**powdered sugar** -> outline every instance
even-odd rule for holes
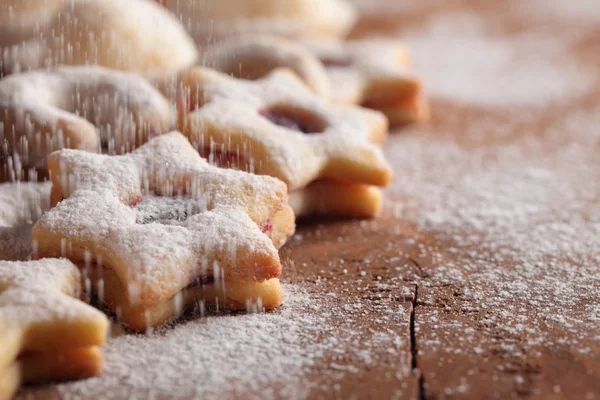
[[[53,192],[66,198],[42,217],[33,230],[38,256],[65,256],[76,262],[87,263],[98,258],[116,273],[132,302],[150,306],[162,303],[182,290],[197,276],[213,273],[216,267],[226,278],[241,281],[259,282],[279,276],[281,268],[277,251],[271,240],[260,228],[278,211],[286,206],[285,185],[273,178],[253,175],[238,171],[220,169],[209,164],[201,158],[182,135],[176,132],[159,136],[129,155],[112,157],[72,150],[64,150],[51,156],[50,163],[54,188]],[[197,213],[181,224],[141,223],[150,214],[157,215],[165,213],[164,203],[159,210],[154,194],[170,196],[184,193],[195,202]],[[145,201],[142,197],[149,194],[153,197]],[[173,205],[179,200],[163,201]],[[285,230],[287,236],[293,232]]]
[[[286,298],[284,308],[266,314],[222,315],[187,321],[146,336],[115,333],[105,347],[105,372],[102,377],[61,385],[57,389],[63,399],[93,398],[102,399],[119,399],[134,396],[188,398],[232,398],[240,395],[245,398],[304,397],[311,387],[301,379],[320,356],[323,347],[313,337],[326,326],[326,319],[319,315],[318,306],[308,294],[293,286],[285,286]]]
[[[41,68],[46,66],[96,64],[116,69],[142,71],[177,71],[193,64],[197,57],[197,51],[192,40],[176,18],[154,1],[142,0],[133,0],[124,2],[119,0],[79,0],[64,2],[64,7],[49,7],[43,2],[26,16],[28,20],[39,20],[39,26],[31,26],[29,32],[12,32],[8,29],[6,41],[10,46],[5,47],[0,61],[5,71],[15,72]],[[162,27],[157,31],[156,26]],[[16,33],[22,34],[12,37]]]
[[[31,231],[32,225],[44,212],[50,208],[50,183],[27,183],[14,183],[0,184],[0,260],[14,261],[27,259],[32,252]]]
[[[85,304],[77,299],[81,294],[81,282],[79,270],[70,261],[55,259],[46,259],[37,261],[19,262],[0,262],[0,324],[2,335],[7,334],[2,338],[11,337],[8,331],[17,330],[17,335],[26,337],[31,324],[39,324],[42,331],[45,323],[48,331],[52,332],[53,324],[75,319],[84,324],[95,325],[100,328],[106,328],[107,322],[105,316],[99,311]],[[9,341],[6,345],[12,348],[2,349],[10,354],[18,354],[19,350],[12,347]],[[22,345],[35,349],[37,344],[24,339]],[[103,337],[105,332],[100,331],[97,337]],[[101,343],[89,343],[89,345],[101,345]],[[20,339],[17,343],[22,344]]]
[[[532,31],[508,38],[491,36],[485,29],[483,20],[471,14],[435,16],[426,26],[416,31],[408,31],[404,39],[414,54],[415,68],[426,83],[426,89],[431,96],[471,105],[509,107],[522,106],[543,107],[553,103],[567,104],[569,100],[589,90],[597,78],[597,73],[591,68],[577,64],[568,53],[569,42],[566,38],[537,33]]]
[[[286,182],[290,190],[302,187],[315,180],[324,178],[347,182],[370,184],[384,186],[389,180],[391,172],[380,150],[372,141],[385,135],[387,124],[383,116],[372,111],[350,106],[333,105],[319,97],[288,71],[275,71],[257,81],[238,80],[208,69],[197,68],[190,71],[183,79],[183,85],[187,93],[182,129],[196,147],[241,155],[244,159],[252,161],[256,173],[274,176]],[[318,129],[307,134],[277,125],[264,116],[273,113],[281,113],[301,123],[307,121]]]
[[[488,316],[488,323],[496,329],[528,336],[533,344],[538,340],[551,341],[548,325],[564,331],[571,344],[582,343],[590,339],[589,323],[593,320],[593,311],[583,305],[595,298],[600,288],[600,246],[600,215],[598,205],[600,198],[600,168],[594,148],[599,124],[597,107],[572,113],[566,119],[558,118],[548,121],[540,138],[521,128],[521,136],[511,140],[503,139],[505,129],[518,131],[520,125],[526,127],[527,114],[521,114],[512,121],[476,119],[463,133],[464,145],[447,136],[425,143],[417,137],[408,137],[391,143],[387,151],[393,155],[394,170],[405,171],[396,181],[392,193],[402,194],[404,205],[401,215],[412,220],[423,230],[435,233],[443,243],[453,243],[447,246],[421,247],[422,256],[433,257],[435,267],[428,269],[429,278],[421,283],[425,286],[457,285],[461,290],[463,304],[474,312],[504,309],[503,317]],[[519,319],[525,309],[535,309],[535,315],[527,313],[527,324]],[[535,326],[535,334],[526,333]]]

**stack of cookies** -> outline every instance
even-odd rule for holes
[[[392,172],[380,149],[391,125],[420,121],[428,116],[421,85],[409,67],[409,55],[402,45],[381,39],[344,40],[357,18],[355,10],[343,0],[221,0],[217,1],[85,0],[5,0],[0,5],[0,181],[51,181],[49,207],[31,229],[30,261],[0,263],[0,348],[10,350],[0,354],[0,398],[10,397],[21,382],[78,378],[100,374],[102,361],[99,349],[108,334],[106,317],[82,301],[102,305],[132,330],[143,331],[174,319],[188,309],[209,305],[252,311],[270,310],[284,303],[280,283],[281,265],[278,250],[294,232],[296,217],[323,216],[372,218],[381,211],[382,189],[391,182]],[[13,201],[1,211],[6,214],[29,205]]]

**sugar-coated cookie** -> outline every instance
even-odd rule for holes
[[[158,0],[166,7],[178,16],[201,48],[213,44],[227,37],[239,35],[268,34],[295,38],[302,37],[343,37],[350,31],[356,20],[357,14],[353,6],[343,0],[247,0],[243,1],[235,0]]]
[[[331,84],[335,89],[332,93],[333,101],[348,104],[358,104],[381,111],[387,116],[391,124],[395,125],[424,120],[428,117],[429,110],[423,94],[422,84],[411,68],[409,52],[406,46],[396,40],[377,38],[345,41],[335,40],[306,40],[302,42],[306,48],[319,58],[327,70]]]
[[[111,270],[116,276],[104,290],[103,297],[108,305],[121,314],[124,322],[136,330],[162,323],[181,314],[192,299],[224,303],[229,306],[245,308],[245,298],[269,308],[280,305],[282,300],[277,279],[281,271],[278,249],[294,231],[294,215],[287,203],[286,185],[276,179],[212,166],[197,153],[181,133],[170,133],[155,138],[132,153],[113,157],[73,150],[63,150],[50,155],[49,164],[52,180],[52,201],[57,205],[43,216],[34,227],[32,236],[36,244],[37,257],[64,256],[81,265],[86,276],[91,275],[91,268],[102,266]]]
[[[387,121],[381,113],[354,106],[332,104],[314,93],[289,70],[279,69],[256,81],[241,80],[204,68],[194,68],[181,78],[181,99],[179,103],[179,125],[197,149],[212,162],[218,165],[276,177],[288,184],[290,195],[299,199],[291,203],[297,216],[323,212],[315,203],[313,195],[328,187],[325,182],[308,189],[314,181],[329,182],[349,195],[357,194],[356,202],[368,199],[363,209],[346,206],[336,209],[335,202],[329,202],[331,214],[345,216],[374,216],[381,203],[372,194],[378,191],[373,187],[365,191],[349,189],[364,186],[385,186],[390,182],[392,173],[378,145],[387,136]]]
[[[22,169],[34,168],[44,170],[46,166],[46,156],[52,151],[63,148],[75,148],[93,152],[100,151],[117,154],[129,151],[145,142],[148,138],[167,131],[171,123],[172,115],[171,106],[161,93],[143,78],[134,74],[93,66],[60,67],[50,71],[36,71],[12,75],[0,81],[0,141],[4,144],[0,152],[0,169],[4,171],[5,179],[16,180]]]
[[[239,80],[212,70],[198,67],[191,70],[182,77],[183,96],[180,102],[179,123],[184,133],[200,151],[207,151],[214,156],[225,155],[236,158],[247,165],[243,168],[256,173],[274,176],[284,181],[292,191],[320,179],[385,186],[390,182],[392,173],[380,149],[371,142],[382,140],[387,134],[387,121],[380,113],[353,106],[333,105],[312,92],[295,74],[288,70],[277,70],[256,81]]]
[[[15,18],[3,17],[15,21],[14,33],[10,32],[12,25],[0,28],[0,33],[7,30],[6,37],[12,37],[11,43],[4,43],[0,38],[0,70],[6,74],[38,68],[59,65],[98,64],[110,68],[143,72],[159,71],[163,72],[180,70],[190,66],[196,61],[198,53],[195,44],[176,17],[151,0],[74,0],[61,2],[56,0],[38,0],[39,8],[34,8],[31,0],[26,0],[32,6],[20,11],[20,15],[26,14],[28,19],[38,19],[34,29],[27,34],[27,26],[32,25],[24,23],[20,16]]]
[[[40,261],[17,262],[0,261],[0,350],[0,398],[10,398],[13,392],[23,383],[82,378],[101,374],[102,368],[102,354],[98,348],[105,343],[109,322],[101,312],[78,300],[82,294],[81,277],[78,268],[68,260],[60,259],[45,259]]]
[[[318,58],[303,46],[291,40],[270,36],[258,35],[234,37],[216,45],[209,47],[202,57],[202,65],[214,69],[237,78],[255,80],[264,77],[276,68],[282,67],[291,69],[308,86],[316,93],[327,99],[331,96],[331,86],[325,69]]]

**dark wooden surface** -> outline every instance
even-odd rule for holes
[[[483,399],[487,398],[600,399],[600,85],[600,18],[572,11],[557,12],[556,0],[542,13],[538,6],[544,2],[499,1],[480,6],[476,1],[456,0],[444,2],[426,1],[413,5],[389,5],[384,12],[369,9],[354,36],[374,33],[412,37],[417,45],[428,37],[422,30],[441,19],[451,20],[466,15],[482,24],[488,42],[501,39],[509,47],[518,46],[523,34],[549,37],[566,44],[561,54],[539,47],[539,57],[552,57],[556,63],[571,62],[591,76],[586,85],[566,95],[548,96],[540,83],[540,99],[531,94],[524,103],[509,94],[478,105],[476,95],[457,94],[459,101],[430,87],[432,119],[428,124],[395,130],[385,147],[396,173],[394,184],[388,190],[384,215],[372,221],[311,221],[300,224],[297,236],[282,250],[285,282],[303,288],[320,304],[331,328],[315,334],[314,342],[337,341],[338,345],[329,345],[303,378],[310,398],[436,399],[447,398]],[[576,71],[556,78],[579,80]],[[465,76],[469,77],[470,58],[464,58]],[[492,70],[487,79],[500,79],[500,71]],[[531,68],[533,82],[542,67]],[[428,60],[419,59],[419,48],[415,48],[417,65]],[[513,82],[535,88],[532,82]],[[49,396],[46,387],[37,397]],[[535,2],[538,8],[524,6]],[[441,75],[446,64],[439,64]]]

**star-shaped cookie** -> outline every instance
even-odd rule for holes
[[[282,301],[278,279],[281,269],[277,248],[294,232],[294,215],[288,204],[285,184],[274,178],[249,174],[244,172],[218,168],[202,159],[182,134],[175,132],[157,137],[130,154],[112,157],[73,150],[56,151],[48,158],[52,181],[52,202],[57,205],[42,217],[34,227],[32,233],[38,256],[64,256],[81,265],[86,276],[103,277],[103,267],[115,276],[104,274],[102,288],[104,300],[132,328],[142,330],[162,323],[181,314],[186,307],[201,300],[230,307],[245,308],[248,302],[267,308],[278,307]]]
[[[316,93],[325,98],[330,98],[332,90],[327,72],[320,61],[307,49],[295,41],[273,36],[253,35],[234,37],[212,46],[203,53],[202,60],[203,66],[214,69],[237,78],[252,80],[260,79],[276,68],[287,68],[291,70],[308,86]]]
[[[319,58],[327,70],[333,89],[333,101],[349,104],[358,104],[384,112],[392,125],[419,121],[427,118],[429,113],[427,104],[424,98],[421,82],[411,69],[408,49],[402,44],[392,39],[363,39],[346,41],[337,40],[303,41],[304,45]]]
[[[102,370],[102,355],[99,348],[106,341],[108,322],[104,314],[79,300],[82,293],[80,272],[77,267],[68,260],[60,259],[44,259],[39,261],[19,262],[0,261],[0,398],[10,398],[21,383],[29,383],[53,380],[75,379],[98,375]]]
[[[181,100],[179,104],[179,126],[199,151],[215,164],[277,177],[286,183],[294,200],[293,205],[303,205],[295,209],[300,216],[325,211],[338,216],[373,216],[348,211],[356,208],[337,208],[334,202],[320,202],[318,208],[313,200],[315,193],[332,190],[332,195],[343,193],[369,193],[367,197],[354,198],[357,202],[370,199],[365,209],[379,210],[380,196],[373,197],[373,189],[355,191],[344,185],[386,186],[391,180],[392,172],[377,144],[383,141],[387,134],[387,121],[381,113],[354,106],[332,104],[311,91],[295,74],[285,69],[278,69],[260,79],[252,81],[236,79],[215,71],[198,67],[189,71],[181,79]],[[314,182],[321,182],[306,190]]]
[[[212,70],[198,67],[190,70],[181,79],[183,99],[179,103],[179,124],[184,133],[198,149],[212,157],[228,157],[233,158],[252,172],[277,177],[286,183],[291,191],[304,187],[313,181],[326,179],[343,182],[385,186],[391,181],[392,172],[381,151],[373,142],[382,141],[387,134],[387,121],[380,113],[352,106],[333,105],[316,95],[296,76],[288,70],[277,70],[256,81],[239,80]]]
[[[93,152],[102,151],[111,154],[127,152],[140,145],[151,137],[167,131],[171,123],[172,111],[168,101],[148,82],[140,76],[95,66],[80,66],[76,67],[63,67],[48,71],[36,71],[8,76],[0,81],[0,142],[4,144],[0,150],[0,173],[4,173],[6,179],[14,180],[20,177],[21,169],[31,168],[45,170],[47,155],[54,150],[65,148],[75,148]]]

